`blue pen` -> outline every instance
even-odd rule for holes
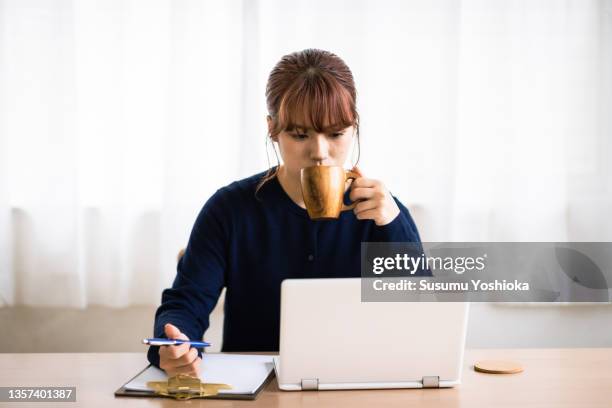
[[[198,341],[194,341],[177,339],[155,338],[146,338],[142,340],[142,344],[147,344],[153,346],[179,345],[184,344],[189,344],[194,347],[206,347],[210,346],[210,343]]]

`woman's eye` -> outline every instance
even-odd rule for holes
[[[301,133],[294,133],[293,136],[295,139],[302,140],[307,138],[308,136],[307,134]]]
[[[332,133],[331,136],[333,138],[338,138],[342,136],[344,134],[341,132],[334,132],[336,133]]]

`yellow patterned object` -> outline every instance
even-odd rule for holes
[[[199,398],[213,396],[217,395],[220,390],[233,388],[227,384],[203,383],[199,378],[182,374],[170,377],[167,381],[155,381],[147,382],[147,386],[155,391],[156,394],[174,398],[178,400],[186,400],[194,398]]]

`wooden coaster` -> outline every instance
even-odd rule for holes
[[[523,367],[519,363],[510,361],[494,360],[486,360],[475,363],[474,367],[475,371],[486,373],[497,374],[510,374],[519,373],[523,371]]]

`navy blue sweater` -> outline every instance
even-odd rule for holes
[[[390,224],[379,227],[371,220],[358,220],[352,211],[343,211],[338,220],[310,221],[306,211],[293,202],[275,178],[265,183],[255,196],[256,187],[264,172],[233,183],[219,190],[209,199],[200,212],[194,226],[184,255],[178,263],[177,274],[172,287],[163,291],[161,305],[155,314],[154,337],[165,337],[163,328],[166,323],[172,323],[191,339],[201,339],[209,324],[209,315],[218,300],[222,288],[226,287],[224,330],[222,351],[277,351],[279,347],[280,303],[280,289],[282,280],[289,278],[359,277],[361,242],[420,242],[418,231],[407,209],[395,198],[401,212]],[[159,365],[158,347],[150,347],[148,355],[149,361],[155,365]],[[349,202],[347,190],[344,202]]]

